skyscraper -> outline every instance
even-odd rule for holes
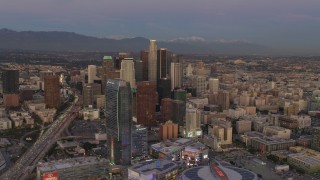
[[[150,40],[149,50],[148,59],[148,80],[151,81],[157,81],[157,49],[156,40]]]
[[[143,62],[141,60],[137,60],[134,62],[135,66],[135,76],[136,82],[144,81],[143,80]]]
[[[161,78],[166,78],[169,74],[169,72],[167,72],[168,63],[167,59],[168,61],[167,49],[163,48],[159,49],[161,50],[157,50],[157,81],[158,83]]]
[[[45,96],[45,103],[48,108],[59,108],[60,106],[60,93],[59,76],[57,75],[46,75],[44,78],[44,84],[45,92],[44,90]]]
[[[159,99],[159,101],[160,103],[163,98],[171,98],[171,79],[167,78],[161,78],[159,82],[157,88]]]
[[[219,91],[218,94],[218,104],[221,108],[222,112],[224,110],[228,110],[230,105],[229,96],[229,92],[227,91]]]
[[[114,164],[125,165],[130,165],[131,161],[131,138],[132,116],[132,96],[130,84],[128,82],[121,80],[112,80],[108,79],[106,87],[106,98],[108,101],[106,104],[106,126],[108,151],[107,154],[109,161]]]
[[[111,56],[105,56],[103,57],[102,66],[102,75],[101,77],[102,81],[101,85],[102,83],[102,94],[106,93],[105,92],[106,85],[107,79],[114,79],[111,76],[112,72],[114,72],[115,68],[114,70],[114,65],[113,60]]]
[[[137,99],[136,97],[137,105],[137,120],[138,124],[142,124],[145,126],[152,126],[156,125],[156,119],[155,115],[156,111],[157,95],[156,88],[156,82],[144,81],[137,83]]]
[[[88,65],[88,83],[94,83],[94,81],[96,78],[97,70],[96,65]]]
[[[93,105],[95,104],[97,96],[101,95],[101,84],[91,83],[93,84],[85,84],[83,87],[83,107],[88,107],[90,105],[94,106]]]
[[[130,83],[131,88],[136,88],[135,71],[133,58],[124,58],[121,63],[120,78],[121,79],[126,81]]]
[[[6,69],[2,72],[3,91],[3,93],[16,93],[14,94],[19,93],[19,72],[18,70]]]
[[[171,89],[177,88],[181,88],[182,84],[182,68],[180,63],[171,63]]]
[[[148,81],[148,53],[149,55],[148,51],[141,51],[140,54],[140,58],[143,64],[143,69],[142,67],[143,75],[143,79],[144,81]]]

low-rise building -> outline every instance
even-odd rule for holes
[[[268,136],[281,138],[284,139],[290,139],[291,134],[291,130],[289,129],[284,128],[276,126],[265,126],[263,130],[263,133]]]
[[[157,159],[159,160],[154,160],[142,162],[140,162],[128,168],[128,179],[131,180],[154,180],[171,179],[175,179],[179,172],[182,171],[183,165],[182,163],[175,162],[168,160],[161,160]]]
[[[297,154],[292,154],[288,155],[287,163],[288,161],[288,163],[296,168],[297,168],[309,173],[313,173],[320,172],[320,159],[316,157],[310,156],[306,154],[302,153],[295,153]]]
[[[199,142],[196,142],[196,143],[186,146],[184,150],[183,149],[181,158],[186,161],[188,166],[194,165],[198,165],[203,162],[203,160],[209,159],[208,158],[208,147],[203,144]]]
[[[239,120],[241,121],[237,121],[236,124],[236,129],[238,134],[240,134],[251,131],[252,126],[252,122],[248,120]]]
[[[96,120],[100,118],[100,113],[99,109],[87,108],[86,108],[82,110],[82,116],[84,120]]]
[[[181,156],[181,152],[189,145],[193,144],[197,141],[191,139],[181,138],[178,139],[174,141],[169,141],[169,140],[151,145],[150,150],[150,154],[155,157],[161,159],[170,159],[179,160]]]
[[[105,177],[109,174],[110,170],[109,163],[106,159],[102,158],[92,157],[80,157],[49,162],[43,163],[37,165],[37,180],[42,180],[49,176],[52,178],[67,179],[79,179],[85,180],[91,178],[100,178]]]
[[[12,129],[12,121],[7,118],[0,118],[0,130]]]

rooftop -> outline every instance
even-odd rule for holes
[[[53,161],[44,163],[37,165],[37,170],[44,172],[53,171],[67,168],[79,166],[95,164],[101,162],[107,162],[107,160],[103,158],[100,159],[95,157],[78,157],[76,158],[68,159]]]
[[[172,170],[179,168],[180,164],[172,161],[167,160],[163,160],[157,159],[159,160],[154,160],[150,161],[140,162],[128,168],[130,170],[137,172],[141,174],[146,174],[144,175],[151,174],[160,174],[164,173],[169,172]]]
[[[103,60],[107,61],[108,60],[113,60],[111,56],[105,56],[104,55]]]

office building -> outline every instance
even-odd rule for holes
[[[44,90],[45,98],[45,103],[48,109],[49,108],[54,108],[58,109],[60,106],[60,91],[59,76],[57,75],[48,75],[44,77],[44,84],[45,92]]]
[[[160,125],[160,129],[159,131],[160,135],[160,139],[163,141],[165,141],[169,139],[170,140],[179,138],[178,137],[178,124],[172,123],[172,121],[168,121],[164,124]]]
[[[148,61],[148,81],[157,81],[157,49],[156,40],[150,40],[149,48]]]
[[[94,157],[80,157],[61,160],[56,161],[52,161],[38,164],[36,172],[37,174],[37,180],[54,179],[83,179],[81,180],[88,179],[98,179],[104,177],[106,177],[109,173],[110,168],[109,163],[106,159]]]
[[[195,88],[196,92],[196,96],[198,97],[202,97],[206,90],[206,77],[204,76],[195,76],[194,78],[193,76],[192,83],[193,88]]]
[[[171,98],[171,79],[167,78],[162,78],[157,85],[157,89],[159,100],[158,98],[159,102],[161,102],[162,99],[167,98]]]
[[[114,68],[118,70],[122,69],[121,68],[121,64],[122,60],[128,57],[129,57],[130,54],[127,52],[120,52],[119,51],[118,56],[115,57],[114,62]]]
[[[106,100],[104,95],[96,95],[96,103],[97,109],[105,109],[106,104]]]
[[[189,137],[191,138],[198,137],[202,135],[202,131],[200,125],[201,125],[200,118],[198,116],[199,113],[197,109],[195,108],[190,107],[186,109],[186,118],[185,127],[185,131],[184,133],[185,137]]]
[[[182,87],[182,79],[183,75],[182,71],[182,67],[180,63],[171,63],[171,89],[180,88]]]
[[[230,105],[229,94],[229,92],[227,91],[219,91],[218,96],[218,104],[221,108],[222,112],[224,110],[228,110]]]
[[[163,122],[165,122],[171,120],[172,120],[173,112],[173,106],[172,99],[168,98],[165,98],[161,100],[161,113]]]
[[[140,54],[140,58],[143,64],[142,70],[143,72],[143,79],[144,81],[148,81],[148,55],[149,55],[148,51],[141,51]]]
[[[137,83],[136,103],[137,105],[137,123],[148,127],[156,125],[156,116],[155,118],[157,100],[156,83],[157,82],[143,81]]]
[[[215,78],[210,78],[209,81],[209,89],[211,93],[216,92],[220,91],[219,90],[219,79]]]
[[[143,61],[139,60],[137,60],[134,62],[135,66],[135,76],[136,82],[144,81],[143,78]]]
[[[157,50],[157,81],[158,83],[161,78],[165,78],[169,76],[169,72],[167,72],[169,64],[168,59],[167,49],[163,48],[159,49],[161,50]]]
[[[133,158],[142,157],[147,158],[148,152],[148,132],[147,128],[141,125],[134,125],[133,127],[132,125],[131,143],[131,155]]]
[[[97,79],[97,69],[96,65],[88,65],[88,83],[94,83],[94,80]]]
[[[128,165],[131,164],[131,143],[132,109],[132,94],[130,85],[128,82],[121,80],[108,80],[106,88],[106,97],[107,101],[106,106],[106,118],[107,140],[107,144],[108,150],[107,154],[108,158],[112,164]]]
[[[6,69],[2,71],[2,81],[3,93],[6,94],[18,94],[19,92],[19,72],[18,70]]]
[[[104,56],[102,62],[102,73],[101,77],[102,83],[101,82],[102,86],[101,88],[102,94],[105,94],[105,90],[107,79],[114,79],[114,77],[111,77],[112,72],[114,72],[115,71],[113,59],[111,56]]]
[[[83,87],[83,107],[94,106],[96,104],[96,100],[97,96],[101,95],[101,86],[100,84],[92,83],[90,84],[85,84]]]
[[[179,126],[183,126],[184,124],[185,115],[186,111],[186,106],[184,102],[179,100],[171,100],[172,102],[172,109],[173,113],[172,114],[172,119],[171,119],[175,124],[176,122]]]
[[[136,88],[135,70],[134,66],[134,62],[133,58],[124,58],[121,63],[120,78],[121,79],[130,83],[131,88]]]

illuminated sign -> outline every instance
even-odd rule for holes
[[[58,172],[56,171],[55,171],[48,173],[44,173],[43,176],[43,180],[58,180]]]
[[[214,166],[214,169],[217,174],[221,177],[224,177],[226,175],[222,172],[224,171],[219,170],[221,169],[216,166]]]

